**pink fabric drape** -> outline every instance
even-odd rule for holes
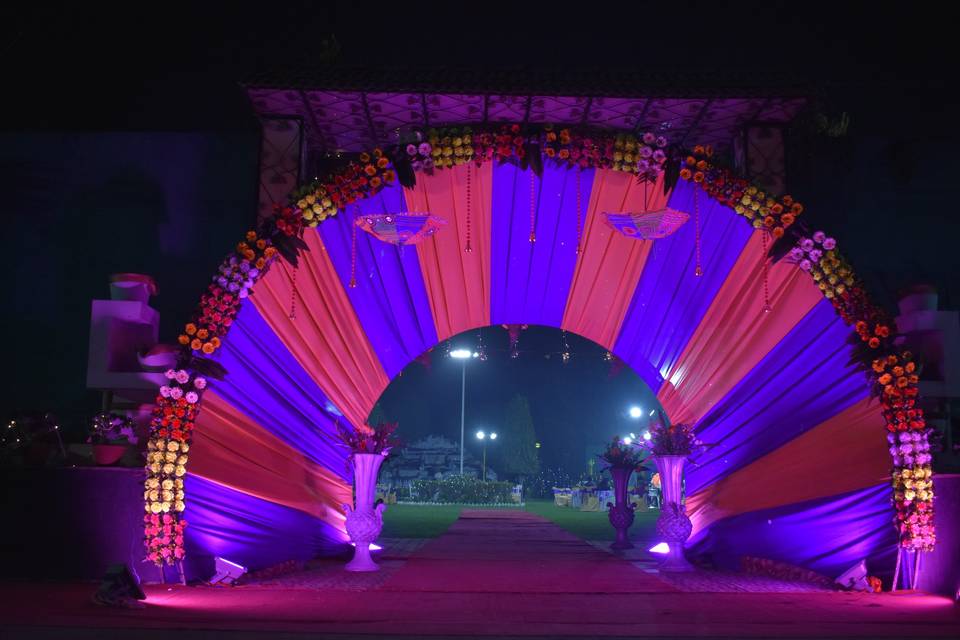
[[[657,396],[672,423],[695,423],[760,361],[822,298],[822,294],[812,279],[795,265],[782,262],[769,266],[768,283],[771,310],[768,314],[763,311],[764,279],[761,259],[763,252],[762,231],[755,231],[678,360],[665,376],[665,382]]]
[[[463,331],[490,324],[490,287],[492,164],[488,162],[479,168],[471,164],[444,169],[431,175],[419,174],[415,188],[405,190],[405,198],[410,211],[430,212],[447,220],[448,224],[429,239],[416,245],[425,284],[439,341]],[[470,208],[469,231],[467,216],[467,194],[468,172],[470,187]],[[469,232],[472,252],[466,252],[466,239]]]
[[[261,315],[327,396],[353,425],[363,424],[376,401],[389,382],[384,370],[361,325],[316,230],[308,230],[304,236],[310,250],[302,255],[296,275],[296,298],[293,302],[293,267],[278,259],[256,286],[252,299]],[[295,305],[295,318],[290,317],[291,303]]]
[[[259,498],[300,510],[342,529],[344,518],[341,505],[352,500],[352,489],[341,477],[313,462],[254,422],[211,389],[204,394],[203,407],[198,417],[189,464],[190,473]]]
[[[637,212],[662,208],[668,199],[663,193],[662,178],[654,185],[639,184],[632,174],[605,169],[595,172],[583,233],[582,251],[575,268],[561,327],[587,338],[609,349],[613,348],[653,242],[627,238],[610,227],[603,216],[605,212]]]
[[[799,436],[785,445],[687,498],[687,508],[696,532],[723,518],[743,513],[840,494],[877,485],[888,479],[890,463],[880,405],[876,400],[864,399]]]

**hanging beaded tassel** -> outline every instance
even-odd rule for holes
[[[695,276],[702,276],[703,272],[701,264],[701,248],[700,225],[700,216],[698,195],[699,189],[698,185],[694,182],[694,195],[695,241]]]
[[[582,225],[582,205],[581,182],[581,172],[578,168],[576,171],[576,253],[579,256],[581,252]]]
[[[296,301],[298,292],[297,289],[297,281],[298,265],[294,265],[292,272],[292,279],[291,301],[289,315],[289,319],[296,319]]]
[[[472,190],[471,179],[473,168],[469,163],[467,166],[466,187],[466,228],[465,247],[464,251],[467,253],[472,253],[471,236],[471,223],[472,201]]]
[[[535,178],[534,172],[530,169],[530,228],[529,243],[536,243],[536,235],[535,231],[536,223],[536,201]]]
[[[350,288],[354,288],[357,286],[356,275],[357,247],[357,219],[356,217],[351,221],[352,229],[351,254],[351,273],[349,285]]]
[[[761,230],[762,238],[762,245],[763,251],[761,259],[762,260],[763,278],[763,294],[764,304],[762,309],[764,313],[769,313],[773,310],[770,304],[768,280],[767,231],[764,229]]]

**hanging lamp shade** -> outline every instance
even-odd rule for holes
[[[427,213],[411,213],[364,214],[357,217],[355,223],[360,228],[384,242],[397,245],[404,245],[415,244],[432,235],[447,222],[444,219]]]
[[[614,213],[610,212],[604,213],[608,223],[618,232],[630,238],[653,240],[667,237],[677,231],[689,218],[689,214],[666,207],[655,211]]]

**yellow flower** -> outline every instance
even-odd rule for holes
[[[168,463],[168,464],[163,465],[162,470],[164,474],[169,475],[173,474],[175,467],[173,464]]]
[[[182,466],[177,466],[175,471],[177,476],[181,476],[185,475],[186,469]]]
[[[162,486],[164,490],[169,491],[173,490],[174,486],[173,480],[167,479],[163,481]]]
[[[183,512],[185,509],[185,503],[182,501],[177,501],[175,504],[175,510],[178,512]]]
[[[149,507],[150,511],[154,514],[159,514],[162,510],[160,503],[156,502],[152,502]]]

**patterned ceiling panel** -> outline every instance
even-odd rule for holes
[[[328,151],[358,151],[375,146],[376,142],[371,135],[371,129],[363,105],[362,94],[358,92],[343,92],[309,91],[306,95],[308,104],[323,138],[328,141]]]
[[[770,100],[766,106],[756,119],[763,122],[787,122],[792,121],[806,103],[806,100],[801,98],[791,99],[785,99],[777,98]]]
[[[589,125],[604,128],[613,128],[631,130],[637,126],[648,101],[644,99],[630,99],[599,97],[592,100],[588,121]]]
[[[487,120],[493,122],[522,122],[526,120],[529,97],[523,96],[512,96],[508,95],[500,96],[492,95],[487,98],[488,102],[487,113]]]
[[[587,106],[588,98],[582,97],[567,97],[533,96],[529,116],[529,122],[565,124],[577,124],[584,120],[584,111]]]
[[[432,126],[438,126],[448,124],[473,123],[482,121],[484,116],[484,96],[472,95],[426,94],[428,123]]]
[[[790,122],[806,103],[806,98],[760,97],[633,98],[533,95],[482,95],[403,92],[319,91],[248,87],[248,96],[259,115],[299,116],[303,119],[307,145],[314,152],[357,152],[394,141],[398,130],[405,127],[455,125],[483,122],[522,122],[570,124],[582,123],[598,128],[663,132],[672,139],[691,144],[711,144],[718,149],[727,149],[743,126],[749,122]]]

